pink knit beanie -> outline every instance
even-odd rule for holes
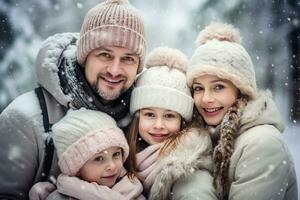
[[[93,50],[102,46],[114,46],[123,47],[131,50],[139,56],[140,61],[138,69],[138,73],[142,71],[144,63],[146,44],[144,26],[143,20],[136,9],[129,4],[128,0],[107,0],[104,2],[99,4],[91,9],[86,15],[80,31],[80,37],[78,45],[77,58],[79,64],[84,65],[84,64],[89,53]]]
[[[140,75],[137,80],[131,96],[130,109],[131,114],[133,114],[140,109],[150,107],[158,107],[174,111],[180,114],[186,121],[190,121],[192,117],[193,107],[194,103],[188,86],[187,86],[185,73],[188,61],[187,56],[178,50],[166,47],[159,47],[150,52],[147,58],[146,64],[146,68]]]
[[[225,79],[230,81],[239,89],[241,93],[253,99],[255,98],[257,94],[256,81],[254,69],[251,59],[248,53],[240,43],[241,39],[239,31],[230,24],[213,23],[206,27],[199,35],[196,42],[198,47],[191,59],[187,69],[187,81],[189,86],[192,86],[194,79],[205,74],[215,75],[222,79]]]
[[[128,144],[122,130],[117,127],[115,120],[105,113],[98,111],[88,110],[82,107],[81,109],[68,111],[67,115],[52,127],[54,143],[57,151],[59,160],[58,164],[62,172],[66,175],[75,176],[83,165],[92,157],[97,153],[111,147],[121,147],[123,151],[123,163],[127,159],[129,152]]]

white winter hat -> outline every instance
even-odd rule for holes
[[[123,151],[123,163],[127,159],[129,152],[128,144],[124,135],[121,129],[117,127],[117,125],[114,119],[105,113],[98,111],[89,110],[82,108],[76,111],[71,110],[67,113],[68,114],[52,127],[54,143],[57,150],[59,161],[58,163],[60,168],[63,173],[72,176],[76,174],[85,163],[87,161],[97,153],[111,147],[121,147]]]
[[[149,55],[146,61],[146,69],[138,78],[134,89],[133,90],[130,103],[130,111],[132,115],[138,110],[149,107],[156,107],[163,108],[177,112],[187,121],[191,120],[193,108],[193,99],[191,95],[189,87],[187,86],[185,74],[187,63],[188,61],[186,56],[181,51],[165,47],[160,47],[153,50]]]
[[[222,79],[230,80],[240,91],[241,93],[247,95],[253,100],[256,96],[257,91],[256,86],[256,81],[254,69],[250,56],[240,43],[241,40],[239,31],[230,24],[213,23],[206,27],[199,35],[196,42],[198,47],[191,59],[187,69],[187,80],[189,87],[191,87],[195,78],[206,74],[215,75]]]

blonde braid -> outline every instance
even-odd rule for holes
[[[228,171],[229,173],[230,159],[232,154],[234,150],[234,144],[237,134],[239,127],[239,120],[242,112],[247,103],[247,99],[241,96],[236,102],[228,111],[224,117],[221,123],[220,128],[220,136],[218,144],[214,149],[213,155],[214,167],[213,173],[214,177],[214,185],[217,191],[219,199],[228,199],[229,186]]]

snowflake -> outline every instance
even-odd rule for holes
[[[17,146],[12,146],[9,151],[8,154],[8,158],[9,160],[13,160],[18,158],[21,157],[21,149]]]
[[[82,7],[84,6],[80,3],[77,3],[76,6],[80,9],[84,8]]]

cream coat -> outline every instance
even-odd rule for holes
[[[242,125],[235,143],[235,149],[231,159],[231,163],[229,173],[229,177],[231,184],[229,196],[230,200],[236,199],[251,200],[249,199],[263,200],[267,199],[282,200],[294,200],[298,199],[297,185],[296,176],[293,159],[282,137],[283,127],[278,111],[272,99],[270,92],[261,92],[258,99],[249,103],[245,109],[241,119]]]
[[[248,103],[241,117],[241,127],[236,140],[234,150],[230,161],[229,178],[231,184],[229,194],[229,200],[298,200],[297,184],[294,163],[287,146],[282,138],[283,126],[278,111],[272,99],[270,92],[260,92],[257,99]],[[207,179],[197,175],[191,176],[186,179],[177,181],[173,188],[173,192],[180,193],[180,198],[173,199],[203,199],[208,200],[217,199],[214,196],[203,198],[203,190],[198,190],[202,185],[209,184],[213,184]],[[212,194],[209,188],[205,193]]]

